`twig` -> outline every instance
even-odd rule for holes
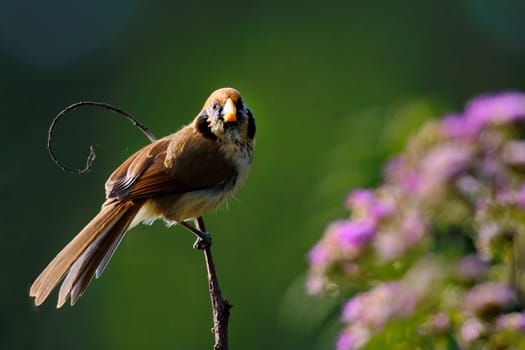
[[[230,310],[232,306],[229,302],[222,297],[222,293],[219,284],[211,251],[211,244],[206,244],[203,248],[206,263],[210,296],[212,305],[214,326],[212,330],[215,337],[215,341],[214,350],[228,350],[228,323],[230,314]],[[202,217],[199,217],[195,222],[197,229],[202,232],[206,232],[204,221]]]
[[[140,129],[148,138],[152,142],[156,141],[157,139],[150,130],[143,125],[133,117],[124,111],[118,108],[102,102],[80,101],[67,107],[58,114],[53,120],[48,131],[47,147],[52,160],[61,168],[66,171],[77,174],[82,174],[90,171],[93,163],[96,157],[96,155],[93,144],[89,146],[90,152],[86,160],[86,167],[83,169],[74,169],[67,166],[57,159],[52,148],[53,131],[58,121],[68,112],[84,106],[93,106],[110,110],[127,118],[132,124]]]

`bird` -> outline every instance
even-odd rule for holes
[[[39,306],[46,300],[54,288],[62,281],[58,297],[57,308],[62,307],[69,297],[72,306],[82,296],[94,276],[99,278],[126,232],[140,223],[150,224],[157,219],[163,219],[168,225],[181,224],[195,232],[186,221],[193,220],[218,207],[234,195],[244,184],[250,171],[254,151],[256,127],[253,113],[246,105],[238,90],[231,88],[222,88],[212,92],[193,121],[172,134],[158,140],[138,150],[113,171],[105,184],[106,199],[97,215],[64,247],[39,275],[30,287],[29,295],[34,298],[35,305]]]

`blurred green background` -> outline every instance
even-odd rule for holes
[[[337,331],[340,296],[321,298],[304,295],[305,254],[321,234],[328,221],[346,214],[341,204],[351,187],[371,186],[381,178],[381,162],[401,149],[407,135],[425,120],[462,108],[465,100],[482,92],[525,88],[525,6],[523,1],[322,1],[118,1],[30,1],[0,0],[0,100],[2,119],[2,148],[0,224],[1,240],[0,349],[210,349],[212,345],[210,305],[202,253],[191,250],[193,236],[179,227],[166,228],[160,223],[138,227],[128,234],[101,278],[93,282],[76,306],[55,310],[56,292],[37,310],[28,297],[29,286],[38,273],[98,210],[104,198],[103,184],[110,171],[135,150],[148,143],[146,138],[126,121],[108,112],[89,108],[70,114],[56,130],[56,153],[66,164],[82,168],[89,144],[95,144],[99,153],[92,172],[82,177],[63,172],[50,161],[45,146],[49,122],[64,106],[80,100],[104,101],[125,109],[162,137],[192,120],[211,90],[228,85],[240,90],[257,118],[258,142],[251,176],[243,190],[225,207],[205,217],[209,229],[214,235],[214,254],[224,295],[234,304],[230,325],[231,349],[330,349]]]

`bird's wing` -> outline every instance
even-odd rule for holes
[[[236,177],[236,171],[234,165],[226,159],[220,150],[220,144],[214,140],[206,139],[192,129],[190,125],[176,133],[166,137],[146,146],[134,154],[115,170],[106,183],[106,197],[109,201],[149,197],[160,195],[180,193],[214,187],[226,182]]]

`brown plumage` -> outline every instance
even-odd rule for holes
[[[231,88],[223,88],[212,93],[193,123],[174,133],[144,147],[130,157],[112,173],[105,185],[106,199],[100,211],[49,264],[33,283],[30,290],[30,296],[35,297],[35,305],[43,303],[58,283],[64,278],[59,294],[57,307],[62,307],[69,295],[72,306],[84,292],[93,276],[99,277],[127,231],[141,222],[149,223],[160,218],[171,224],[196,218],[217,207],[229,198],[242,186],[249,172],[255,139],[255,123],[252,113],[244,103],[238,91]]]

